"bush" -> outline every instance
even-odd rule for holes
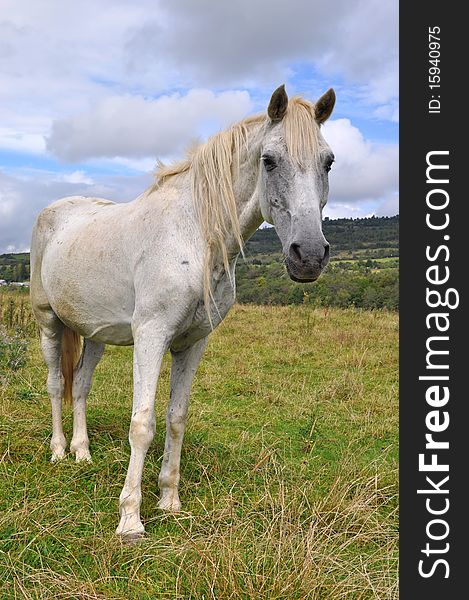
[[[15,372],[25,366],[27,359],[28,342],[24,337],[20,329],[10,335],[3,326],[0,326],[0,369],[2,370],[7,369]]]

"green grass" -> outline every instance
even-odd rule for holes
[[[180,494],[184,509],[177,517],[157,511],[157,481],[164,440],[164,412],[169,386],[169,358],[164,363],[157,396],[157,432],[144,469],[142,514],[148,535],[138,546],[123,546],[115,536],[118,498],[125,476],[129,452],[127,439],[131,404],[131,349],[109,347],[96,372],[89,403],[88,418],[93,465],[76,465],[70,457],[60,464],[49,464],[50,418],[45,384],[46,372],[35,337],[31,338],[27,365],[18,371],[3,371],[0,400],[0,598],[113,599],[253,598],[260,599],[397,599],[397,314],[389,312],[280,307],[237,306],[212,336],[193,387],[190,416],[183,449]],[[68,440],[71,433],[71,415],[67,409],[64,421]]]

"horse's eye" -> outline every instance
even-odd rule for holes
[[[326,161],[325,164],[325,168],[326,172],[329,172],[331,170],[332,166],[333,163],[335,159],[333,157],[329,157]]]
[[[267,171],[271,171],[277,167],[277,165],[273,157],[268,155],[262,155],[262,160],[264,164],[264,166]]]

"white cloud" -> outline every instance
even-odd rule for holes
[[[17,152],[25,152],[35,154],[42,154],[45,150],[46,145],[43,135],[39,133],[26,133],[14,128],[0,127],[0,148],[6,150]]]
[[[67,181],[67,177],[60,179],[47,172],[36,171],[34,175],[30,173],[26,176],[12,176],[0,171],[0,254],[6,252],[20,252],[29,249],[31,233],[35,218],[43,208],[59,198],[72,195],[80,195],[102,197],[116,201],[128,201],[134,199],[148,187],[152,180],[151,175],[147,174],[132,177],[110,176],[97,178],[90,184],[86,175],[72,174],[69,178],[77,181]]]
[[[23,0],[2,0],[3,19],[0,26],[0,121],[24,137],[26,150],[31,141],[27,136],[48,134],[52,120],[70,119],[86,110],[90,110],[110,95],[155,97],[172,89],[188,89],[208,86],[214,89],[269,89],[290,78],[296,63],[314,65],[321,69],[325,78],[332,80],[337,74],[361,89],[363,101],[378,109],[379,118],[395,118],[397,89],[397,24],[398,8],[395,0],[334,0],[326,3],[307,0],[293,0],[277,9],[270,0],[240,0],[235,3],[182,0],[164,3],[153,0],[101,0],[99,12],[92,0],[75,3],[51,0],[46,3]],[[35,144],[34,151],[42,150]]]
[[[397,96],[398,86],[398,17],[399,5],[393,0],[360,0],[348,2],[342,13],[334,15],[336,25],[333,29],[327,50],[320,58],[320,63],[326,72],[342,72],[349,81],[365,84],[371,101],[383,103]]]
[[[349,119],[339,119],[328,121],[324,126],[324,136],[333,150],[336,160],[330,175],[330,204],[348,205],[358,202],[381,202],[391,194],[395,195],[398,188],[398,149],[397,144],[387,145],[379,145],[366,140],[358,128],[352,125]]]
[[[147,158],[133,158],[121,157],[117,156],[109,160],[111,161],[106,160],[104,161],[105,165],[110,163],[119,166],[123,166],[130,170],[145,173],[154,172],[156,165],[155,156]],[[171,159],[171,157],[163,157],[159,156],[158,158],[163,162],[169,162]],[[94,164],[98,164],[97,160]]]
[[[92,185],[94,183],[93,179],[87,176],[83,170],[77,170],[70,173],[66,173],[60,174],[57,178],[58,181],[62,181],[67,183],[78,184]]]
[[[399,196],[397,192],[395,192],[390,194],[386,197],[381,200],[376,209],[374,214],[378,216],[390,216],[395,215],[399,213]]]
[[[191,139],[214,131],[261,107],[272,89],[285,80],[290,91],[310,89],[312,96],[323,92],[321,77],[342,90],[337,107],[353,106],[352,117],[397,121],[397,5],[395,0],[295,0],[277,5],[269,0],[240,0],[236,2],[137,0],[100,0],[98,11],[94,0],[33,2],[29,0],[2,0],[0,43],[0,149],[12,156],[5,164],[19,164],[22,154],[42,156],[50,152],[68,161],[93,160],[92,177],[83,164],[30,173],[11,170],[0,175],[0,238],[3,248],[27,248],[33,218],[39,209],[65,194],[94,194],[119,200],[135,197],[149,182],[155,158],[180,155]],[[331,176],[331,199],[327,210],[389,214],[397,205],[397,147],[373,144],[348,121],[340,119],[326,124],[325,133],[338,157]],[[141,171],[141,177],[100,176],[100,166],[108,173],[110,164],[117,173],[121,167]],[[37,164],[29,157],[22,163],[33,171]],[[303,69],[305,75],[298,79],[296,74]]]
[[[156,100],[147,100],[140,96],[117,96],[105,98],[88,111],[53,123],[51,134],[47,141],[47,149],[60,158],[73,161],[86,159],[92,157],[140,157],[169,155],[180,153],[189,142],[200,134],[204,125],[208,122],[215,128],[224,128],[230,123],[240,119],[250,111],[251,105],[249,94],[244,91],[230,91],[216,94],[208,90],[191,90],[185,95],[176,94],[169,96],[162,96]]]
[[[235,3],[182,0],[175,0],[162,6],[158,17],[149,19],[133,33],[125,48],[129,73],[142,82],[158,81],[158,74],[169,67],[172,79],[187,85],[202,84],[210,86],[276,86],[291,74],[291,65],[297,63],[312,64],[318,67],[329,77],[336,74],[344,77],[349,82],[361,86],[365,102],[384,104],[394,101],[397,95],[398,69],[397,59],[398,31],[398,6],[395,0],[335,0],[328,2],[316,2],[309,0],[291,0],[286,4],[277,7],[269,0],[239,0]]]

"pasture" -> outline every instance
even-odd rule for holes
[[[180,494],[184,509],[176,516],[158,511],[158,475],[164,444],[164,411],[169,394],[169,358],[165,357],[156,402],[157,432],[144,466],[142,514],[148,534],[134,546],[123,545],[115,535],[118,500],[129,460],[128,432],[131,408],[131,348],[108,347],[97,369],[88,405],[88,423],[93,464],[75,464],[70,455],[60,464],[50,464],[50,409],[46,389],[46,372],[27,304],[8,294],[2,294],[0,314],[11,330],[21,328],[16,343],[29,341],[24,363],[10,364],[5,357],[16,342],[2,341],[4,359],[0,362],[0,597],[7,599],[246,599],[397,599],[397,473],[398,447],[397,314],[392,312],[318,308],[306,305],[292,307],[236,306],[212,336],[194,382],[189,419],[182,454]],[[64,423],[67,440],[71,437],[71,410],[66,408]]]

